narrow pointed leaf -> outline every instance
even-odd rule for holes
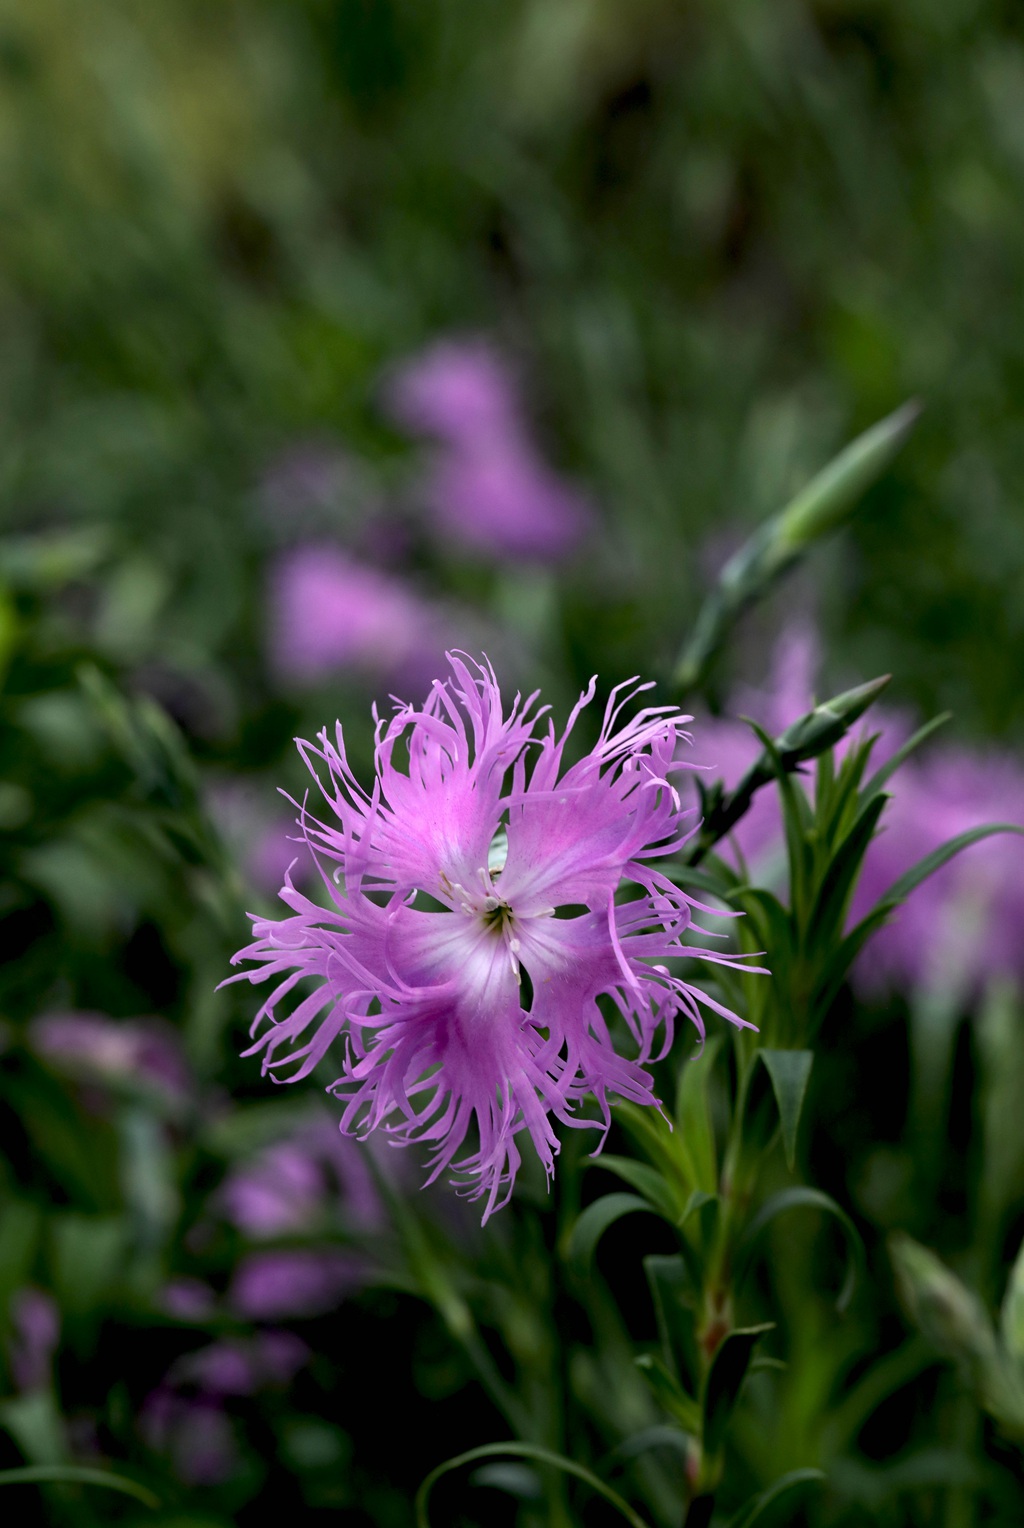
[[[860,813],[852,829],[835,851],[824,878],[809,919],[806,938],[808,947],[813,948],[830,937],[843,921],[851,894],[888,797],[880,793],[866,810]]]
[[[1024,1359],[1024,1244],[1022,1244],[1012,1268],[1000,1314],[1000,1326],[1003,1343],[1009,1354],[1019,1362]]]
[[[744,1505],[730,1521],[729,1528],[775,1528],[776,1523],[781,1528],[791,1522],[797,1496],[812,1485],[821,1484],[826,1478],[824,1472],[815,1468],[804,1468],[792,1471],[782,1476]]]
[[[952,712],[944,712],[929,721],[916,731],[879,769],[866,784],[862,796],[862,805],[867,805],[885,786],[910,755],[915,751],[932,735],[952,718]]]
[[[714,1035],[706,1041],[702,1051],[684,1060],[680,1068],[676,1093],[675,1126],[687,1143],[695,1174],[695,1187],[709,1195],[716,1191],[718,1180],[717,1153],[710,1106],[709,1090],[716,1057],[722,1042],[721,1035]]]
[[[664,1357],[671,1371],[683,1382],[691,1383],[695,1389],[698,1379],[696,1336],[696,1312],[699,1302],[699,1283],[695,1286],[682,1255],[677,1253],[672,1255],[650,1254],[643,1259],[643,1268],[651,1295]]]
[[[750,1364],[756,1344],[765,1333],[773,1329],[775,1323],[766,1323],[753,1327],[734,1330],[725,1337],[717,1349],[708,1374],[703,1401],[702,1447],[707,1455],[716,1455],[723,1444],[728,1423]]]
[[[788,1167],[793,1170],[799,1122],[814,1058],[811,1050],[787,1050],[761,1049],[760,1054],[771,1080],[779,1112],[785,1154]]]
[[[861,1235],[852,1220],[836,1201],[822,1191],[808,1186],[794,1186],[772,1195],[761,1207],[744,1230],[736,1250],[736,1279],[738,1284],[748,1270],[757,1241],[764,1230],[777,1216],[792,1209],[805,1208],[819,1210],[836,1218],[846,1234],[850,1255],[847,1274],[837,1302],[837,1309],[841,1312],[846,1309],[852,1297],[858,1278],[867,1263]]]
[[[682,1386],[659,1355],[647,1353],[635,1359],[636,1366],[643,1375],[658,1401],[679,1423],[686,1432],[699,1437],[701,1429],[701,1409],[697,1402]]]
[[[1024,825],[1008,823],[996,823],[975,828],[960,834],[921,860],[894,883],[884,895],[881,901],[895,906],[904,901],[920,884],[963,850],[977,842],[999,833],[1010,833],[1024,835]]]

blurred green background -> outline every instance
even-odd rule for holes
[[[443,1323],[414,1299],[441,1277],[412,1232],[391,1238],[403,1275],[301,1328],[315,1356],[292,1391],[253,1379],[233,1473],[211,1484],[184,1479],[154,1430],[139,1442],[139,1409],[197,1337],[255,1340],[239,1317],[160,1305],[168,1278],[200,1276],[222,1298],[245,1239],[216,1221],[217,1187],[230,1165],[270,1143],[316,1102],[274,1098],[237,1054],[253,1007],[250,993],[213,993],[244,933],[243,907],[270,907],[250,852],[278,811],[273,787],[302,785],[291,741],[341,717],[363,765],[370,738],[368,702],[390,679],[345,669],[295,687],[274,672],[268,593],[277,560],[296,544],[332,542],[402,579],[444,614],[445,632],[562,708],[597,669],[604,689],[633,673],[664,680],[726,555],[853,436],[912,396],[925,404],[914,438],[844,532],[747,620],[708,683],[713,708],[742,680],[763,681],[773,638],[795,611],[823,633],[823,691],[892,671],[894,700],[923,717],[950,708],[958,738],[1021,743],[1024,715],[1024,10],[1001,0],[7,0],[0,4],[0,655],[4,667],[0,1015],[7,1130],[0,1198],[0,1296],[37,1284],[57,1299],[66,1338],[58,1386],[3,1401],[3,1465],[95,1456],[165,1483],[165,1528],[213,1528],[301,1498],[309,1520],[404,1528],[415,1484],[443,1456],[502,1434]],[[432,538],[418,499],[426,456],[387,408],[394,369],[440,340],[481,336],[509,360],[538,449],[593,505],[588,533],[558,566],[491,558]],[[839,1126],[825,1153],[835,1181],[876,1173],[860,1204],[879,1236],[897,1221],[935,1244],[965,1239],[966,1187],[927,1209],[908,1203],[901,1114],[874,1098],[859,1115],[842,1089],[872,1088],[882,1041],[901,1089],[909,1062],[893,1008],[862,1017],[851,1071],[838,1066]],[[178,1111],[121,1080],[108,1098],[39,1059],[30,1023],[47,1009],[165,1017],[179,1032],[196,1092]],[[540,1231],[510,1212],[472,1268],[461,1221],[446,1270],[512,1352],[551,1293]],[[68,1490],[17,1501],[27,1520],[92,1523],[136,1511]],[[861,1482],[824,1521],[969,1524],[882,1505]],[[930,1376],[913,1402],[948,1444],[970,1427]],[[856,1330],[862,1344],[893,1347],[900,1322],[889,1292]],[[973,1073],[957,1106],[954,1155],[968,1159]],[[833,1350],[822,1394],[857,1349],[848,1333]],[[345,1218],[302,1242],[353,1244]],[[500,1505],[452,1522],[513,1522],[512,1507]],[[1016,1181],[1007,1179],[998,1213],[1014,1225]],[[451,1436],[423,1435],[424,1401]]]
[[[721,547],[776,505],[854,433],[913,394],[927,405],[913,448],[859,517],[854,537],[817,568],[817,610],[840,666],[858,675],[892,669],[901,696],[925,712],[951,706],[966,732],[1019,734],[1022,723],[1024,512],[1020,506],[1024,129],[1024,38],[1017,8],[974,0],[714,4],[629,0],[445,0],[297,0],[206,5],[35,0],[3,7],[0,344],[3,515],[8,526],[103,528],[105,573],[90,633],[111,659],[130,670],[156,664],[199,692],[207,734],[230,753],[260,704],[260,578],[273,528],[253,510],[261,478],[280,451],[311,438],[356,453],[381,491],[395,491],[410,470],[409,446],[388,429],[375,395],[384,369],[444,334],[485,332],[521,364],[533,418],[551,457],[588,486],[599,506],[599,525],[571,561],[547,652],[608,673],[658,670],[686,630]]]

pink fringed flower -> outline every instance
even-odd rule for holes
[[[550,1178],[559,1144],[552,1124],[595,1125],[575,1112],[592,1093],[607,1130],[611,1094],[648,1106],[658,1102],[647,1070],[660,1028],[664,1055],[678,1014],[703,1031],[700,1004],[743,1022],[663,964],[684,955],[731,963],[739,958],[688,944],[693,901],[648,862],[679,848],[691,826],[668,775],[687,766],[673,758],[687,718],[671,707],[648,707],[620,726],[622,707],[646,685],[613,691],[595,749],[577,764],[562,768],[567,737],[594,693],[593,680],[559,738],[549,720],[539,737],[536,694],[504,714],[493,670],[452,656],[452,677],[435,683],[423,709],[400,704],[391,720],[378,720],[375,783],[364,792],[349,767],[342,732],[299,747],[311,771],[327,770],[321,787],[334,819],[320,823],[303,810],[299,821],[324,874],[331,905],[318,906],[286,879],[281,894],[292,915],[279,921],[255,919],[255,940],[234,959],[256,963],[243,977],[272,985],[253,1027],[265,1072],[307,1076],[338,1036],[344,1036],[344,1070],[331,1089],[343,1101],[342,1130],[385,1128],[398,1145],[423,1140],[432,1150],[430,1180],[451,1167],[473,1198],[486,1195],[485,1217],[507,1200],[521,1159],[516,1138],[527,1130]],[[635,1061],[619,1055],[613,1043],[609,1015],[617,1008],[638,1049]],[[622,885],[631,883],[636,895],[619,901]]]

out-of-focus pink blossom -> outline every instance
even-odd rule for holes
[[[271,664],[283,679],[302,684],[316,682],[342,670],[354,669],[377,675],[401,674],[408,665],[421,663],[424,648],[435,651],[439,638],[437,614],[400,579],[357,562],[332,544],[307,544],[283,553],[273,571],[270,595],[269,635]]]
[[[360,1287],[365,1277],[365,1269],[360,1259],[351,1254],[331,1249],[284,1249],[249,1254],[238,1264],[228,1295],[228,1303],[240,1315],[251,1320],[273,1320],[320,1315],[334,1309],[347,1295]]]
[[[865,990],[902,984],[954,992],[961,1002],[975,998],[991,977],[1011,977],[1024,984],[1024,852],[1017,834],[995,835],[967,849],[922,885],[871,940],[870,956],[859,964],[859,979]],[[871,845],[853,904],[852,917],[862,916],[886,889],[917,862],[949,840],[973,828],[997,822],[1024,824],[1024,769],[1013,757],[994,749],[987,752],[937,744],[927,755],[904,766],[891,784],[893,795],[882,821],[882,829]]]
[[[246,1396],[266,1388],[287,1384],[310,1357],[308,1346],[292,1333],[279,1331],[260,1332],[250,1339],[226,1339],[212,1343],[178,1359],[167,1374],[164,1384],[174,1389],[192,1388],[212,1397]]]
[[[387,398],[393,415],[409,430],[440,442],[429,460],[423,487],[424,498],[438,528],[451,539],[492,557],[546,561],[563,557],[582,539],[592,522],[592,509],[582,494],[549,468],[534,445],[507,363],[483,340],[443,342],[401,368],[391,382]]]
[[[251,778],[230,777],[217,780],[206,792],[207,805],[232,856],[254,888],[267,894],[275,894],[290,866],[294,877],[301,883],[315,872],[308,851],[294,829],[294,819],[278,808],[281,804],[280,797],[269,796],[262,782],[258,784]]]
[[[213,1486],[223,1484],[237,1472],[240,1464],[240,1455],[234,1428],[220,1399],[202,1395],[183,1395],[170,1388],[161,1387],[148,1396],[142,1407],[140,1421],[142,1434],[150,1448],[169,1457],[175,1473],[185,1484],[195,1486]]]
[[[168,1281],[160,1293],[158,1304],[166,1314],[180,1321],[203,1321],[209,1319],[216,1309],[216,1300],[210,1287],[196,1278],[178,1277]]]
[[[37,1054],[51,1065],[82,1080],[108,1086],[141,1085],[160,1094],[169,1102],[181,1105],[191,1093],[192,1079],[174,1029],[161,1019],[117,1020],[95,1012],[69,1012],[43,1014],[29,1025],[29,1042]]]
[[[380,1226],[384,1214],[365,1156],[355,1141],[343,1136],[331,1121],[321,1120],[305,1126],[286,1141],[274,1143],[231,1170],[220,1194],[225,1217],[254,1240],[312,1231],[332,1213],[353,1228],[370,1229]]]
[[[865,992],[901,985],[911,988],[943,986],[964,1001],[974,998],[991,976],[1011,976],[1024,983],[1024,877],[1020,876],[1021,850],[1017,835],[997,835],[969,848],[923,883],[871,940],[853,974]],[[995,822],[1024,823],[1024,766],[1006,752],[955,747],[940,737],[921,754],[912,755],[889,783],[890,797],[878,833],[869,847],[851,908],[850,924],[861,918],[908,869],[949,840],[970,829]],[[737,694],[733,710],[750,714],[776,736],[812,706],[817,657],[814,639],[804,629],[787,633],[780,641],[767,688]],[[696,747],[686,756],[711,767],[705,779],[722,778],[731,790],[761,750],[751,729],[729,718],[706,718],[696,728]],[[777,791],[765,786],[731,836],[754,871],[782,858],[783,838]],[[881,733],[871,760],[876,768],[910,735],[906,717],[877,706],[865,717],[864,729]]]
[[[395,419],[413,433],[435,437],[450,446],[471,450],[481,437],[501,437],[518,430],[522,408],[508,367],[492,346],[482,339],[443,340],[396,370],[387,392],[387,402]]]
[[[241,1463],[234,1429],[223,1404],[227,1399],[251,1395],[268,1388],[286,1386],[310,1357],[309,1348],[291,1332],[266,1331],[249,1338],[223,1339],[180,1357],[172,1366],[158,1388],[147,1397],[141,1412],[142,1433],[151,1448],[170,1456],[176,1474],[189,1485],[216,1485],[230,1479]]]
[[[501,443],[501,450],[438,451],[425,483],[425,491],[438,525],[451,539],[469,544],[478,551],[500,558],[546,561],[562,558],[579,542],[590,518],[583,496],[547,468],[524,439],[511,437]]]
[[[27,1285],[15,1292],[10,1303],[12,1331],[9,1352],[11,1372],[16,1386],[22,1393],[46,1387],[50,1381],[53,1356],[57,1348],[60,1331],[60,1313],[54,1300],[43,1291]]]

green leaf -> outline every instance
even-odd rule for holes
[[[697,1348],[695,1335],[697,1294],[682,1254],[651,1254],[643,1258],[644,1271],[651,1294],[664,1356],[671,1370],[683,1379],[696,1383],[697,1369]]]
[[[776,1523],[790,1523],[796,1496],[810,1485],[822,1483],[826,1478],[823,1471],[813,1468],[795,1469],[780,1477],[765,1490],[749,1500],[730,1520],[729,1528],[769,1528]],[[784,1507],[786,1515],[784,1520],[778,1514]]]
[[[796,1208],[816,1209],[835,1217],[845,1231],[850,1251],[850,1257],[847,1274],[837,1302],[837,1309],[841,1312],[847,1308],[854,1292],[858,1277],[866,1265],[866,1256],[861,1236],[852,1220],[836,1201],[822,1191],[808,1186],[794,1186],[772,1195],[761,1207],[746,1227],[736,1248],[736,1282],[740,1282],[748,1270],[756,1243],[762,1232],[780,1214]]]
[[[785,1154],[788,1167],[792,1170],[794,1165],[798,1128],[814,1057],[810,1050],[787,1050],[761,1049],[759,1053],[771,1080],[779,1112]]]
[[[31,1466],[0,1471],[0,1486],[9,1485],[55,1483],[86,1484],[108,1489],[132,1497],[151,1509],[160,1507],[160,1501],[150,1490],[132,1479],[98,1469],[69,1465],[49,1466]]]
[[[917,730],[907,742],[903,744],[867,782],[861,795],[861,807],[867,806],[884,788],[888,782],[909,756],[933,734],[948,722],[952,716],[952,712],[944,712],[934,718]]]
[[[813,824],[813,814],[805,794],[794,782],[775,743],[763,728],[749,718],[743,718],[756,734],[770,760],[778,788],[789,864],[790,900],[798,920],[805,901],[806,889],[812,868],[812,854],[809,837]]]
[[[1024,826],[1010,823],[997,823],[974,828],[957,836],[921,860],[894,883],[883,896],[881,902],[895,906],[904,901],[921,883],[964,849],[988,837],[1004,832],[1024,835]]]
[[[695,1188],[709,1195],[714,1194],[718,1184],[718,1164],[709,1093],[715,1061],[722,1042],[721,1034],[706,1040],[701,1052],[684,1059],[680,1066],[676,1094],[674,1117],[676,1128],[687,1145],[695,1179]]]
[[[808,920],[806,942],[809,949],[830,944],[837,930],[841,929],[852,890],[888,799],[884,794],[879,794],[868,808],[859,814],[851,830],[833,852]]]
[[[846,935],[828,963],[826,970],[814,993],[812,1005],[814,1021],[820,1020],[828,1011],[843,982],[850,967],[871,935],[885,923],[894,909],[889,906],[878,905]]]
[[[701,1409],[697,1402],[684,1388],[659,1355],[649,1353],[640,1355],[635,1361],[637,1367],[643,1375],[655,1397],[666,1411],[677,1420],[685,1432],[699,1438],[701,1427]]]
[[[0,1424],[14,1439],[21,1454],[32,1466],[49,1467],[63,1465],[69,1457],[65,1424],[52,1387],[37,1387],[26,1391],[0,1403]]]
[[[53,1218],[50,1229],[54,1269],[54,1280],[62,1308],[70,1313],[92,1312],[122,1276],[128,1224],[123,1216],[94,1216],[65,1213]]]
[[[615,1174],[646,1198],[653,1209],[673,1222],[678,1218],[682,1207],[663,1175],[654,1167],[649,1164],[609,1154],[603,1154],[592,1161],[593,1166],[602,1167]]]
[[[506,1443],[478,1447],[447,1460],[430,1472],[419,1487],[415,1500],[416,1528],[430,1528],[428,1509],[429,1498],[434,1485],[446,1474],[478,1460],[506,1457],[531,1459],[563,1471],[583,1481],[612,1505],[633,1528],[650,1528],[644,1519],[615,1491],[590,1470],[563,1455],[529,1443]]]
[[[598,1242],[610,1226],[626,1215],[640,1211],[656,1213],[648,1202],[635,1195],[624,1193],[611,1193],[597,1200],[586,1208],[575,1223],[567,1245],[566,1260],[580,1273],[586,1273],[592,1261]]]
[[[715,1456],[723,1445],[727,1427],[757,1343],[766,1332],[774,1329],[774,1323],[765,1323],[753,1327],[736,1329],[728,1333],[716,1350],[707,1378],[703,1400],[703,1423],[701,1439],[705,1454]]]
[[[1000,1315],[1000,1326],[1003,1343],[1008,1352],[1017,1360],[1024,1360],[1024,1244],[1022,1244],[1012,1267]]]

